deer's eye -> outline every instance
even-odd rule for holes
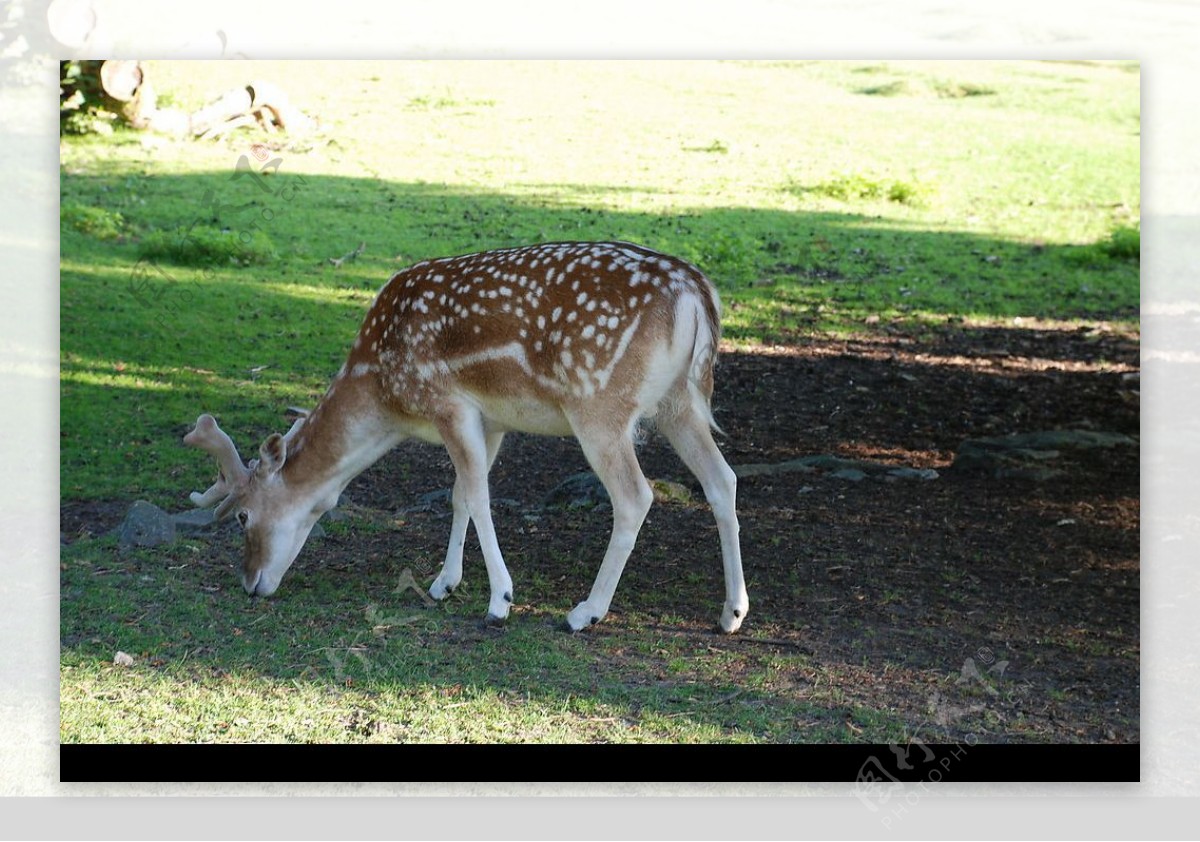
[[[248,514],[246,510],[242,510],[237,513],[237,519],[240,524],[244,529],[248,521]]]

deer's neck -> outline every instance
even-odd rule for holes
[[[338,376],[289,443],[287,459],[284,469],[286,482],[315,496],[317,507],[327,510],[335,505],[342,490],[358,475],[373,464],[404,437],[404,432],[377,399],[373,378]]]

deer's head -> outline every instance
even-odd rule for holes
[[[220,472],[215,483],[204,493],[194,492],[189,497],[198,508],[216,504],[215,517],[219,520],[235,516],[245,537],[242,581],[245,590],[253,596],[267,596],[273,593],[302,548],[314,524],[324,511],[312,494],[291,484],[284,472],[289,442],[304,422],[302,417],[286,435],[272,434],[261,445],[258,459],[243,463],[231,438],[221,430],[212,415],[200,415],[194,429],[184,437],[184,443],[204,450],[216,457]]]

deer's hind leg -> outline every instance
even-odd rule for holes
[[[748,611],[749,603],[742,566],[739,537],[740,528],[736,512],[736,476],[724,458],[713,439],[707,406],[700,403],[705,399],[697,392],[686,388],[686,398],[682,395],[656,417],[656,425],[700,483],[714,514],[720,539],[725,582],[725,600],[719,622],[722,630],[730,634],[739,628]]]

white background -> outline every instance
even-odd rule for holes
[[[1200,289],[1190,279],[1200,265],[1200,131],[1200,7],[1180,0],[941,2],[934,0],[770,0],[571,3],[561,0],[515,3],[430,0],[379,5],[356,2],[209,2],[192,7],[121,0],[59,0],[55,12],[83,7],[85,25],[58,24],[52,39],[44,3],[17,0],[0,14],[24,13],[19,29],[5,28],[0,54],[45,59],[28,85],[0,89],[0,413],[0,715],[0,795],[17,796],[0,803],[0,836],[11,838],[470,838],[971,838],[1185,838],[1194,831],[1200,779],[1197,676],[1200,516],[1196,483],[1200,403]],[[58,783],[57,521],[58,517],[58,210],[56,88],[58,58],[217,58],[242,58],[532,57],[943,58],[1138,59],[1143,66],[1143,312],[1177,316],[1172,337],[1158,336],[1148,319],[1143,334],[1143,465],[1171,463],[1170,474],[1143,476],[1142,785],[945,786],[923,796],[889,829],[842,785],[727,783],[706,785],[626,784],[65,785]],[[748,782],[777,770],[712,769],[715,780]],[[570,769],[529,770],[528,775],[571,777]],[[419,770],[397,770],[396,777],[421,777]]]

